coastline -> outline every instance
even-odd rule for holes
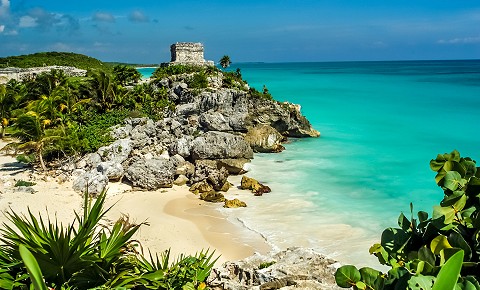
[[[218,204],[210,204],[199,199],[184,186],[176,186],[155,191],[132,191],[130,186],[122,183],[109,183],[105,208],[113,206],[104,219],[107,223],[115,221],[123,214],[127,214],[132,222],[149,222],[149,226],[142,226],[133,238],[139,241],[145,255],[150,250],[152,254],[159,253],[171,248],[171,257],[175,258],[179,254],[194,254],[202,250],[215,250],[215,256],[221,255],[216,264],[220,266],[223,262],[246,258],[256,252],[267,253],[271,249],[259,234],[242,227],[238,224],[231,223],[224,214],[217,210]],[[17,213],[28,213],[28,208],[36,216],[41,215],[44,220],[47,216],[52,220],[56,219],[65,225],[74,221],[74,211],[81,212],[83,200],[81,195],[73,190],[71,181],[60,183],[50,177],[34,173],[31,169],[25,168],[13,157],[1,153],[0,158],[0,169],[2,176],[0,183],[0,211],[4,213],[10,209]],[[14,184],[16,180],[32,181],[36,183],[33,187],[34,193],[15,190]],[[3,213],[0,217],[0,223],[6,222],[6,218]],[[0,140],[0,149],[5,145],[6,141]],[[232,192],[241,190],[232,187]]]

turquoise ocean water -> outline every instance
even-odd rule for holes
[[[250,206],[245,210],[228,211],[230,218],[241,221],[244,225],[262,234],[272,245],[281,248],[297,245],[312,247],[345,262],[370,265],[377,265],[376,259],[368,254],[369,245],[378,241],[384,228],[397,225],[398,214],[402,211],[409,217],[409,203],[413,201],[414,211],[423,210],[431,213],[431,208],[442,199],[443,193],[434,183],[434,173],[429,168],[429,161],[438,154],[458,149],[462,155],[480,160],[480,61],[407,61],[403,62],[333,62],[329,63],[233,64],[232,69],[239,68],[250,85],[260,90],[264,84],[277,100],[300,104],[303,112],[322,136],[318,138],[292,140],[281,154],[256,154],[247,174],[269,185],[273,192],[258,199],[248,195],[240,197]]]

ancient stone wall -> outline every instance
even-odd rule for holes
[[[161,65],[174,65],[179,64],[194,65],[198,65],[205,66],[203,65],[213,66],[215,62],[211,61],[206,61],[204,58],[204,49],[203,44],[199,43],[183,42],[178,42],[171,45],[171,62],[166,64]]]
[[[41,73],[49,72],[53,69],[58,70],[62,70],[67,76],[72,77],[77,77],[86,76],[87,72],[86,70],[80,69],[74,67],[64,66],[46,66],[44,67],[22,68],[8,67],[10,68],[0,69],[0,84],[7,83],[10,79],[14,79],[18,81],[23,81],[23,80],[32,78]]]

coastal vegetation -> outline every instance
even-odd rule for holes
[[[81,69],[96,71],[111,71],[114,66],[103,62],[97,59],[80,54],[64,52],[40,52],[34,54],[15,56],[0,58],[0,68],[13,67],[24,68],[48,66],[74,66]]]
[[[117,65],[110,69],[104,64],[90,57],[74,54],[52,53],[39,53],[34,55],[9,58],[9,65],[29,66],[44,62],[52,64],[95,68],[85,77],[67,77],[61,70],[53,70],[22,81],[10,80],[6,85],[0,85],[0,117],[1,121],[0,134],[2,138],[8,133],[19,141],[8,145],[4,150],[13,150],[26,156],[33,154],[43,170],[47,170],[44,159],[50,160],[68,155],[92,152],[111,141],[107,129],[120,123],[129,116],[146,116],[156,120],[162,115],[164,110],[174,109],[174,104],[167,99],[166,90],[153,88],[150,84],[141,84],[129,89],[126,85],[135,85],[140,78],[139,72],[129,66]],[[205,78],[194,79],[194,84],[205,86]],[[57,58],[66,57],[65,63],[56,62]],[[25,163],[32,163],[25,159]]]
[[[435,180],[437,185],[443,190],[444,196],[439,205],[435,206],[431,218],[425,211],[420,211],[414,216],[412,204],[410,219],[401,213],[398,220],[399,228],[388,228],[383,231],[380,243],[373,245],[370,249],[370,253],[376,256],[381,264],[392,268],[386,274],[368,267],[359,269],[351,265],[343,266],[336,271],[336,283],[344,288],[383,290],[381,289],[480,289],[480,238],[480,169],[474,160],[468,157],[461,157],[460,153],[456,150],[448,154],[440,154],[434,159],[430,161],[430,168],[436,173]]]
[[[230,66],[231,62],[230,57],[228,55],[224,55],[220,60],[219,63],[221,67],[225,69],[226,68]]]
[[[159,255],[145,257],[139,250],[137,241],[131,239],[138,229],[147,223],[132,224],[127,216],[123,216],[110,227],[102,225],[102,219],[111,208],[104,209],[105,193],[101,193],[93,204],[87,194],[84,200],[83,214],[76,213],[74,221],[65,226],[57,221],[34,216],[30,211],[26,216],[10,211],[6,213],[9,224],[4,223],[0,231],[0,289],[67,289],[206,289],[205,281],[215,261],[214,252],[202,251],[193,256],[180,255],[175,261],[171,262],[169,249]]]

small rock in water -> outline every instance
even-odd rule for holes
[[[238,199],[235,199],[231,200],[225,200],[225,204],[224,207],[227,208],[234,208],[243,207],[247,207],[246,203]]]

